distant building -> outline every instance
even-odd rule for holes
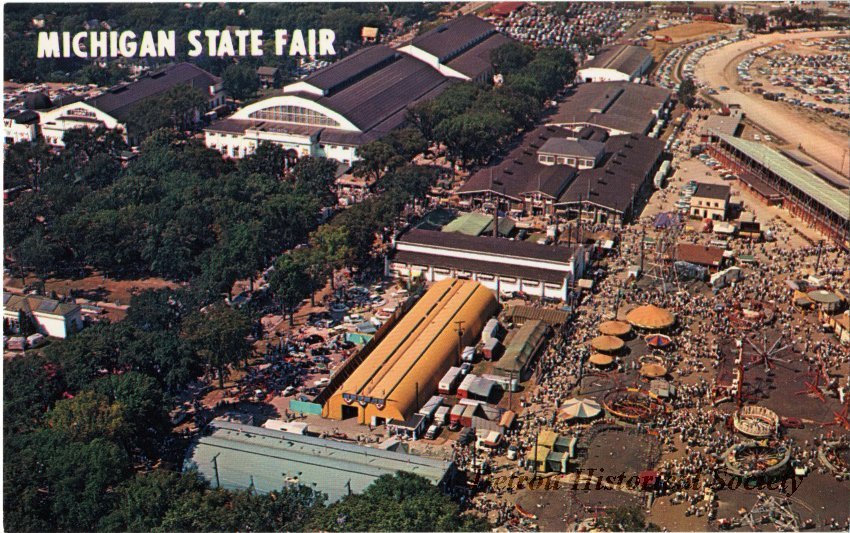
[[[549,138],[538,150],[538,161],[545,165],[566,165],[583,169],[594,168],[601,160],[605,153],[605,143],[586,139],[566,138]]]
[[[84,325],[79,304],[63,303],[56,300],[34,295],[15,295],[4,291],[3,300],[4,331],[19,332],[20,328],[19,320],[22,313],[32,321],[38,332],[44,335],[63,339],[82,329]]]
[[[44,27],[46,20],[44,14],[38,14],[31,19],[31,24],[33,28],[40,29]]]
[[[361,30],[361,37],[364,43],[373,43],[377,42],[378,38],[378,28],[374,27],[368,27],[364,26]]]
[[[648,49],[640,46],[626,45],[619,45],[601,51],[589,61],[583,64],[577,72],[577,78],[579,82],[589,83],[593,82],[632,81],[643,76],[648,70],[652,63],[652,56]]]
[[[154,71],[148,72],[135,81],[114,86],[97,96],[85,100],[73,99],[68,103],[40,111],[42,134],[48,144],[60,147],[64,146],[63,137],[66,131],[81,127],[95,128],[100,126],[123,131],[132,145],[135,141],[134,132],[127,130],[127,121],[133,110],[149,99],[159,96],[176,87],[185,87],[197,90],[207,98],[202,109],[195,110],[195,118],[199,119],[203,112],[222,105],[226,99],[221,79],[190,63],[179,63]]]
[[[267,88],[275,86],[280,79],[280,72],[277,67],[267,66],[262,66],[257,68],[257,73],[261,87]]]
[[[690,205],[691,205],[690,216],[696,218],[708,218],[714,220],[726,220],[728,212],[728,207],[730,195],[730,187],[727,185],[722,185],[703,183],[697,183],[697,187],[691,198]]]
[[[379,138],[404,125],[410,107],[437,96],[457,80],[487,80],[494,70],[489,57],[492,49],[510,40],[497,32],[494,25],[470,15],[457,18],[438,27],[396,50],[382,44],[366,47],[283,88],[282,93],[259,101],[240,109],[230,117],[211,124],[206,130],[206,145],[221,152],[225,157],[241,158],[253,152],[261,142],[269,142],[282,146],[291,160],[306,156],[328,157],[349,165],[357,160],[357,147]]]
[[[450,484],[456,471],[453,463],[405,453],[374,448],[288,432],[223,421],[213,421],[209,426],[209,433],[202,436],[188,450],[183,471],[196,471],[214,487],[232,490],[253,490],[262,494],[297,486],[304,486],[326,494],[330,504],[349,494],[361,494],[381,475],[393,475],[398,471],[414,473],[427,479],[435,486],[444,487]]]
[[[4,143],[11,144],[18,142],[31,142],[37,139],[38,133],[39,117],[37,113],[31,110],[7,110],[4,115]]]
[[[501,238],[413,229],[398,237],[394,244],[394,253],[386,260],[386,274],[403,279],[422,276],[426,281],[437,281],[449,278],[471,279],[480,283],[499,294],[522,292],[528,295],[566,300],[572,283],[583,275],[585,265],[583,247],[553,246]]]

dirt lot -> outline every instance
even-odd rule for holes
[[[673,44],[678,44],[689,41],[728,31],[732,26],[723,23],[707,21],[700,21],[668,27],[650,33],[655,37],[662,36],[669,36],[672,40]]]
[[[123,319],[126,313],[126,309],[132,295],[148,289],[177,288],[179,284],[159,278],[146,278],[130,280],[120,280],[107,278],[97,272],[78,279],[48,279],[45,285],[45,293],[49,294],[54,291],[60,296],[68,296],[73,288],[78,303],[82,299],[104,308],[109,319],[113,321]],[[10,292],[21,293],[24,286],[20,277],[11,277],[7,276],[4,280],[4,288]],[[38,279],[30,275],[26,280],[27,284],[35,283]]]
[[[696,67],[695,73],[697,78],[715,89],[722,85],[730,87],[729,91],[721,92],[713,97],[724,104],[739,103],[749,119],[772,133],[786,139],[797,139],[806,153],[833,169],[838,170],[841,166],[841,159],[846,146],[847,139],[845,135],[831,129],[826,124],[814,122],[790,106],[764,100],[761,96],[739,90],[736,67],[746,54],[755,49],[776,43],[810,38],[831,37],[839,35],[838,31],[822,31],[802,33],[761,35],[757,37],[717,49],[705,55]]]

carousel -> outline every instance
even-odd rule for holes
[[[833,475],[838,479],[850,480],[850,443],[842,440],[824,442],[818,449],[818,458],[821,463]]]
[[[650,334],[643,338],[648,347],[654,349],[659,349],[663,350],[668,348],[672,346],[673,340],[669,336],[661,334]]]
[[[591,340],[590,345],[593,349],[599,352],[609,354],[618,352],[623,348],[625,344],[623,340],[616,336],[602,335]]]
[[[605,395],[602,403],[608,413],[621,420],[633,423],[643,423],[655,420],[658,416],[667,413],[667,408],[656,395],[648,391],[640,389],[629,388],[612,391]]]
[[[771,410],[757,405],[745,405],[733,414],[733,427],[740,433],[746,436],[757,439],[762,439],[777,435],[780,421],[777,414]]]
[[[591,365],[602,368],[607,367],[613,364],[614,360],[610,355],[602,354],[604,353],[595,352],[589,357],[588,361]]]
[[[603,322],[598,326],[598,330],[601,335],[613,336],[622,338],[628,336],[632,330],[632,326],[625,322],[612,320]]]
[[[790,460],[791,448],[774,440],[766,443],[756,442],[748,442],[735,445],[727,449],[724,455],[724,466],[729,473],[744,480],[772,477],[784,474]]]
[[[669,328],[674,324],[676,319],[674,314],[662,308],[652,305],[643,305],[635,308],[626,315],[627,322],[632,326],[639,329],[649,331],[660,331]]]

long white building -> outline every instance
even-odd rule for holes
[[[292,159],[305,156],[327,157],[349,165],[357,159],[356,147],[382,137],[405,122],[408,109],[419,102],[436,97],[452,83],[461,80],[483,81],[492,75],[490,51],[510,40],[497,32],[494,25],[469,14],[452,20],[396,49],[381,45],[367,47],[284,88],[281,93],[246,106],[227,118],[211,124],[206,130],[206,145],[221,152],[225,157],[240,158],[252,153],[262,141],[281,145]]]
[[[386,261],[385,268],[387,275],[403,278],[421,277],[430,282],[451,278],[476,280],[499,294],[506,295],[519,292],[534,296],[567,300],[570,286],[583,275],[585,264],[585,249],[581,246],[553,246],[486,236],[475,236],[418,229],[412,229],[398,238],[394,244],[394,252]]]

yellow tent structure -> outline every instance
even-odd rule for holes
[[[650,304],[637,307],[627,314],[626,319],[632,326],[647,330],[661,330],[671,327],[675,322],[675,316],[668,311],[659,307]]]

